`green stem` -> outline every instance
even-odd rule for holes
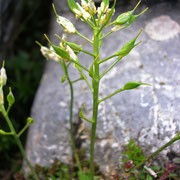
[[[99,87],[99,67],[98,60],[99,62],[99,57],[97,58],[94,58],[94,77],[92,81],[94,91],[93,92],[93,121],[91,129],[91,136],[90,153],[90,174],[91,180],[93,180],[94,174],[94,148],[96,132],[97,119],[98,115],[98,105]],[[97,57],[99,54],[99,38],[97,34],[98,34],[98,29],[95,29],[94,32],[94,53],[95,57]]]
[[[102,60],[98,62],[100,64],[104,62],[117,56],[116,54],[115,54],[111,56]]]
[[[113,64],[108,68],[107,67],[107,71],[106,69],[100,76],[100,79],[112,69],[121,59],[121,57],[119,57],[118,59],[117,57],[117,61],[116,59]]]
[[[148,161],[153,158],[153,157],[157,155],[166,148],[168,147],[175,142],[179,140],[180,140],[180,131],[174,138],[160,148],[149,156],[144,160],[137,165],[128,171],[132,171],[139,168],[143,165]]]
[[[94,54],[91,53],[82,49],[81,51],[93,57],[94,57]]]
[[[119,93],[120,92],[125,91],[122,89],[120,89],[118,90],[106,97],[98,101],[100,103],[106,100]]]
[[[89,39],[77,31],[76,30],[76,34],[83,38],[92,44],[94,43]]]
[[[81,68],[77,66],[76,66],[80,73],[82,78],[85,80],[91,90],[92,93],[93,91],[93,89],[86,76],[83,72]],[[78,62],[79,62],[79,61],[78,60]],[[89,70],[88,69],[88,71],[89,71]]]
[[[73,85],[69,77],[68,71],[66,66],[65,62],[63,62],[65,75],[66,75],[70,88],[71,99],[70,106],[69,118],[70,128],[70,132],[72,144],[73,153],[78,167],[79,171],[82,172],[82,170],[80,162],[76,149],[75,140],[73,130],[73,110],[74,94]]]
[[[81,77],[73,81],[71,81],[72,84],[81,80],[83,80],[83,78]]]
[[[30,125],[28,122],[23,129],[19,132],[17,136],[20,137],[23,133]]]
[[[14,138],[19,148],[22,155],[30,169],[35,179],[35,180],[39,180],[38,176],[35,171],[33,167],[31,165],[29,161],[30,160],[28,160],[23,147],[21,142],[12,124],[10,119],[9,118],[5,109],[3,105],[1,108],[2,111],[1,111],[9,127],[11,132],[12,132]]]
[[[101,40],[113,33],[113,31],[110,31],[102,37],[99,39]]]

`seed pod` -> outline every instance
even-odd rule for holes
[[[11,88],[9,88],[9,94],[7,95],[7,99],[9,106],[12,106],[14,104],[15,100],[14,96],[11,90]]]
[[[71,42],[65,42],[70,48],[76,51],[82,51],[82,47],[79,45],[75,43]]]
[[[136,88],[140,86],[141,85],[151,85],[149,84],[137,82],[129,82],[127,83],[126,83],[122,89],[123,90],[131,90]]]
[[[63,58],[64,61],[68,62],[71,58],[69,54],[63,49],[58,46],[52,45],[52,46],[54,50],[59,56]]]
[[[123,57],[130,53],[131,50],[137,45],[142,41],[139,42],[139,43],[135,44],[135,42],[140,34],[141,34],[142,30],[141,28],[141,30],[137,36],[132,40],[127,43],[121,50],[116,53],[117,56],[119,56]]]
[[[133,10],[129,11],[118,16],[117,18],[113,23],[113,24],[118,25],[122,25],[126,23],[128,23],[128,22],[132,16],[134,12],[140,3],[141,2],[140,0]]]

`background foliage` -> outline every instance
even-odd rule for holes
[[[39,47],[35,44],[35,40],[43,42],[42,35],[43,33],[47,33],[50,20],[50,13],[51,1],[47,0],[38,0],[40,1],[32,0],[30,1],[22,0],[17,2],[18,9],[18,13],[16,20],[19,19],[15,23],[12,34],[10,38],[11,40],[8,45],[5,46],[8,47],[5,52],[6,56],[6,67],[8,78],[8,84],[7,86],[11,87],[16,100],[16,102],[11,111],[10,116],[17,130],[19,130],[23,127],[26,122],[26,118],[30,115],[30,111],[34,96],[38,86],[40,80],[42,75],[45,62],[39,51]],[[21,159],[19,157],[18,150],[16,146],[12,137],[8,136],[4,136],[0,135],[0,162],[7,162],[5,163],[0,163],[0,180],[6,172],[6,176],[14,173],[8,171],[15,171],[21,163]],[[2,116],[0,116],[0,128],[8,131],[6,124]],[[22,136],[24,143],[26,136]],[[6,13],[12,14],[12,12],[8,12]],[[6,88],[6,93],[8,90]],[[17,159],[20,159],[18,162]]]

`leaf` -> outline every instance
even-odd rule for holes
[[[151,85],[149,84],[137,82],[129,82],[127,83],[126,83],[122,89],[125,90],[131,90],[136,88],[140,86],[141,85]]]
[[[53,48],[56,53],[61,57],[68,60],[71,60],[71,58],[69,54],[63,49],[57,46],[53,45],[52,46]]]

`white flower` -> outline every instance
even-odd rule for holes
[[[72,49],[67,45],[66,50],[72,59],[76,61],[77,60],[78,60],[77,56],[76,55]]]
[[[109,5],[106,6],[106,8],[104,2],[101,2],[100,9],[101,13],[105,13],[109,7]]]
[[[61,43],[59,44],[61,48],[65,49],[66,48],[66,44],[62,41],[63,42],[59,42]],[[67,38],[66,34],[65,33],[64,35],[63,33],[62,38],[65,42]]]
[[[93,1],[92,0],[88,0],[88,9],[89,7],[88,11],[91,15],[96,14],[97,10],[96,11],[96,7]]]
[[[88,6],[88,4],[85,0],[81,0],[81,6],[86,10]]]
[[[115,25],[111,30],[113,32],[115,32],[123,28],[119,25]]]
[[[76,3],[79,9],[79,10],[77,10],[75,12],[77,14],[78,17],[83,17],[85,20],[90,20],[91,19],[91,15],[87,12],[80,6],[79,3]],[[79,11],[80,10],[80,11]],[[76,12],[77,12],[77,13]]]
[[[73,34],[77,31],[76,30],[73,24],[67,19],[61,16],[58,16],[57,21],[57,23],[61,25],[64,29],[65,32]]]
[[[59,60],[63,59],[58,55],[56,54],[52,47],[48,48],[43,46],[42,45],[40,50],[42,54],[46,59],[50,59],[55,61],[58,62],[59,62]]]
[[[6,85],[7,79],[6,71],[4,67],[2,67],[0,71],[0,83],[2,86]]]

